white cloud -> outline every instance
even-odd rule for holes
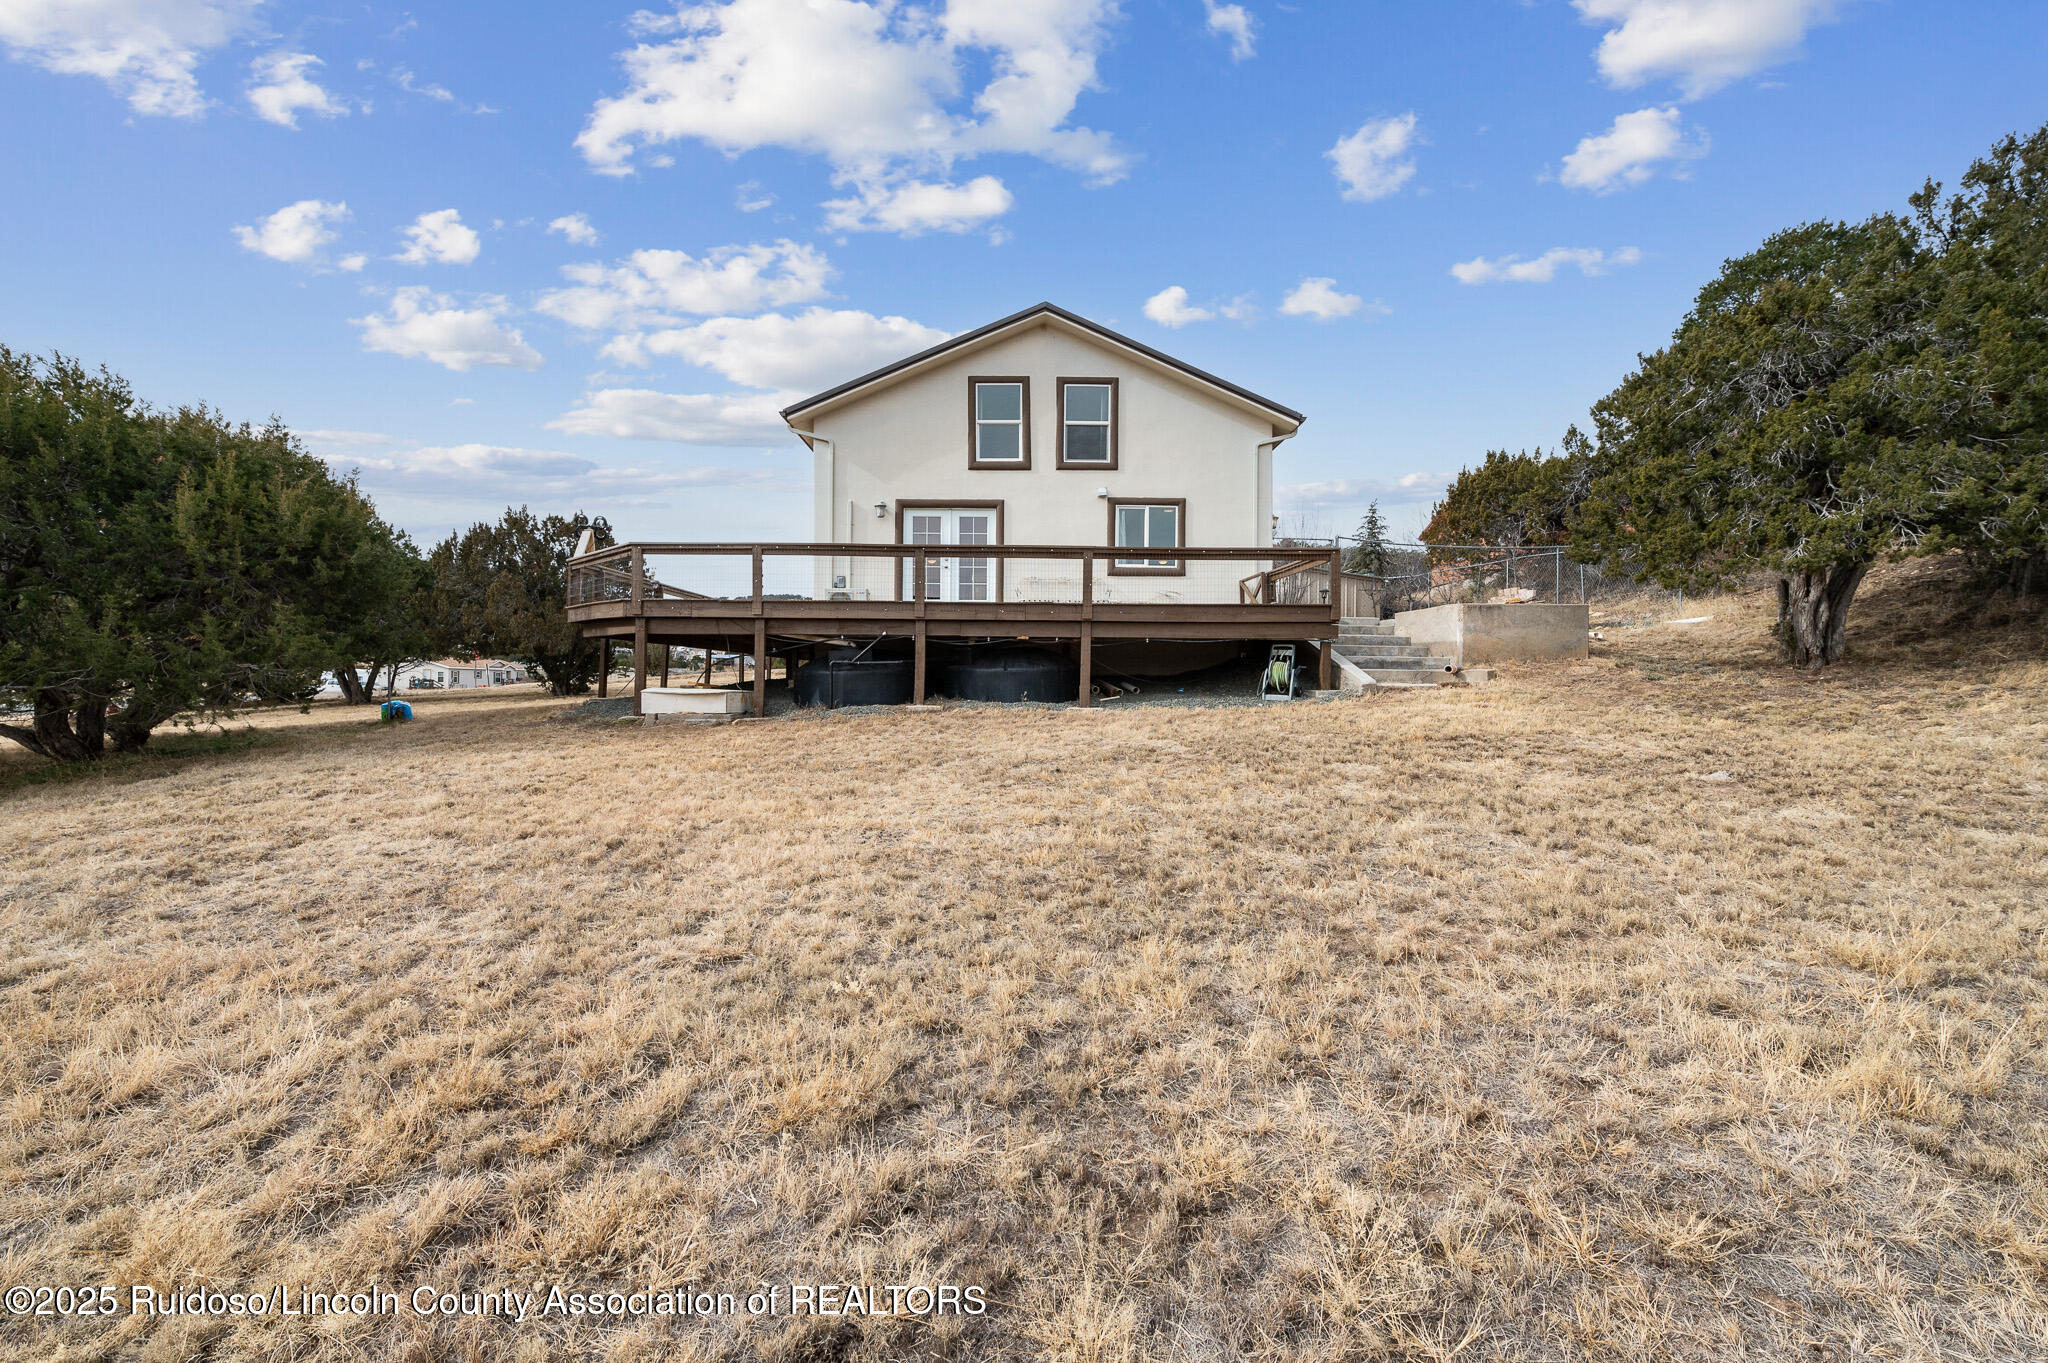
[[[1288,510],[1364,503],[1373,500],[1405,502],[1435,498],[1452,482],[1452,475],[1415,471],[1395,478],[1349,478],[1280,486],[1276,491],[1276,504]]]
[[[322,259],[324,247],[338,238],[334,227],[351,217],[346,203],[307,199],[291,204],[259,220],[254,226],[237,225],[232,230],[243,249],[286,263],[317,264]],[[340,269],[351,270],[361,266],[348,263],[360,257],[350,257],[340,262]]]
[[[307,71],[324,64],[312,54],[279,51],[257,58],[251,65],[251,79],[246,91],[248,101],[261,118],[287,128],[298,128],[297,115],[302,112],[330,118],[346,115],[349,111],[347,104],[337,99],[310,78]]]
[[[1361,296],[1342,293],[1336,288],[1334,279],[1326,277],[1307,277],[1282,301],[1281,312],[1286,315],[1311,317],[1324,322],[1355,314],[1364,305]],[[1373,310],[1385,312],[1384,306],[1375,304]]]
[[[555,218],[546,227],[547,232],[561,235],[570,243],[576,245],[594,245],[600,236],[585,214],[576,213]]]
[[[0,39],[14,59],[29,62],[55,73],[95,76],[113,88],[137,114],[197,118],[209,102],[198,86],[195,71],[200,59],[247,32],[264,0],[7,0],[0,4]]]
[[[1574,151],[1564,158],[1558,179],[1567,186],[1604,194],[1644,183],[1652,177],[1660,164],[1670,164],[1674,175],[1682,175],[1684,163],[1705,155],[1709,144],[1705,133],[1695,130],[1690,140],[1685,136],[1680,111],[1675,107],[1645,109],[1618,116],[1608,132],[1582,139]]]
[[[1597,61],[1602,74],[1616,87],[1633,88],[1653,79],[1669,77],[1678,81],[1687,98],[1696,98],[1796,55],[1808,29],[1832,20],[1843,6],[1838,0],[1572,0],[1586,22],[1610,27],[1598,46]]]
[[[1349,201],[1370,202],[1398,192],[1416,173],[1416,165],[1408,155],[1417,141],[1418,116],[1412,112],[1397,116],[1369,120],[1355,132],[1339,140],[1326,154],[1335,167],[1335,173],[1345,186],[1342,197]]]
[[[1231,3],[1218,3],[1214,0],[1203,0],[1208,31],[1230,41],[1233,60],[1242,61],[1251,58],[1255,51],[1256,22],[1242,5]]]
[[[948,0],[939,10],[875,0],[727,0],[681,6],[674,15],[637,15],[636,32],[668,41],[643,43],[622,55],[627,89],[596,104],[576,144],[594,170],[614,174],[631,173],[635,151],[694,137],[731,155],[772,145],[824,156],[858,199],[881,193],[916,175],[947,170],[957,157],[1000,152],[1022,153],[1081,170],[1099,184],[1122,177],[1128,159],[1109,136],[1067,122],[1081,94],[1096,85],[1097,61],[1116,11],[1115,0]]]
[[[1156,323],[1171,328],[1176,328],[1193,323],[1210,320],[1216,315],[1213,311],[1190,305],[1188,292],[1184,286],[1173,285],[1150,297],[1143,305],[1144,315]]]
[[[563,500],[645,503],[649,494],[715,487],[782,483],[787,476],[769,469],[642,467],[607,465],[581,455],[560,451],[472,443],[363,451],[347,442],[319,442],[307,439],[314,455],[338,468],[355,470],[374,493],[399,496],[541,502]]]
[[[641,250],[611,268],[594,263],[565,266],[562,272],[575,286],[544,294],[537,303],[538,310],[583,329],[660,326],[682,316],[750,312],[813,301],[824,296],[833,271],[825,255],[813,247],[784,239],[771,244],[731,245],[713,249],[700,258],[674,250]]]
[[[735,192],[735,206],[742,212],[753,213],[772,206],[776,200],[776,196],[766,191],[758,181],[750,180],[738,186]]]
[[[349,272],[360,272],[366,264],[368,257],[361,253],[353,253],[343,257],[336,262],[338,269]]]
[[[866,312],[813,307],[797,315],[767,314],[756,317],[714,317],[693,326],[621,336],[605,347],[605,356],[620,363],[643,363],[652,356],[679,358],[746,387],[810,393],[947,340],[949,333],[899,316],[877,316]]]
[[[402,229],[408,243],[394,259],[404,263],[420,265],[436,262],[450,264],[468,264],[476,259],[480,250],[480,238],[474,230],[461,223],[458,210],[452,208],[420,214],[412,225]]]
[[[1000,179],[985,174],[963,185],[909,180],[885,186],[872,184],[853,197],[825,202],[827,229],[845,231],[889,231],[912,237],[928,231],[966,232],[1008,212],[1015,199]]]
[[[1483,257],[1452,265],[1450,273],[1462,284],[1473,285],[1502,282],[1549,283],[1561,267],[1573,266],[1586,276],[1603,275],[1612,268],[1637,264],[1642,258],[1641,250],[1632,246],[1609,253],[1594,249],[1557,247],[1527,261],[1514,254],[1493,260]]]
[[[548,424],[550,428],[570,434],[728,446],[767,442],[781,444],[793,440],[778,411],[797,399],[795,393],[675,394],[643,389],[609,388],[586,393],[577,407]]]
[[[448,88],[437,83],[421,81],[407,66],[394,67],[391,73],[392,81],[406,92],[416,94],[444,103],[456,103],[456,97]]]
[[[387,311],[351,321],[362,329],[365,350],[426,359],[460,373],[482,365],[532,370],[542,366],[542,356],[524,341],[519,331],[501,322],[510,309],[504,298],[481,296],[469,307],[462,307],[452,298],[415,285],[397,290]]]

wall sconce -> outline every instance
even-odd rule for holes
[[[1109,489],[1106,487],[1099,487],[1095,495],[1100,499],[1106,499],[1109,495]]]
[[[886,517],[887,509],[887,502],[875,503],[875,514],[878,519]]]

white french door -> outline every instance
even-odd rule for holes
[[[907,542],[918,545],[980,546],[996,544],[996,513],[993,509],[933,508],[906,511]],[[939,601],[982,602],[993,600],[996,580],[995,560],[987,558],[928,557],[926,561],[925,599]]]

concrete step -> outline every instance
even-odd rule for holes
[[[1416,666],[1366,666],[1361,669],[1377,683],[1386,684],[1411,683],[1433,684],[1447,679],[1449,675],[1440,664],[1432,667]]]
[[[1405,644],[1410,641],[1406,636],[1390,632],[1357,632],[1340,630],[1338,637],[1339,642],[1380,643]]]
[[[1359,644],[1340,641],[1336,649],[1337,653],[1355,660],[1372,659],[1398,659],[1423,658],[1431,656],[1428,646],[1404,644]]]

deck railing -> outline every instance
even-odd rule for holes
[[[763,544],[650,542],[615,545],[569,562],[566,600],[572,608],[601,602],[696,601],[747,602],[747,615],[762,615],[776,601],[1113,605],[1329,605],[1338,613],[1345,602],[1330,600],[1330,582],[1343,582],[1335,551],[1213,547],[1133,550],[1098,546],[878,544]]]

